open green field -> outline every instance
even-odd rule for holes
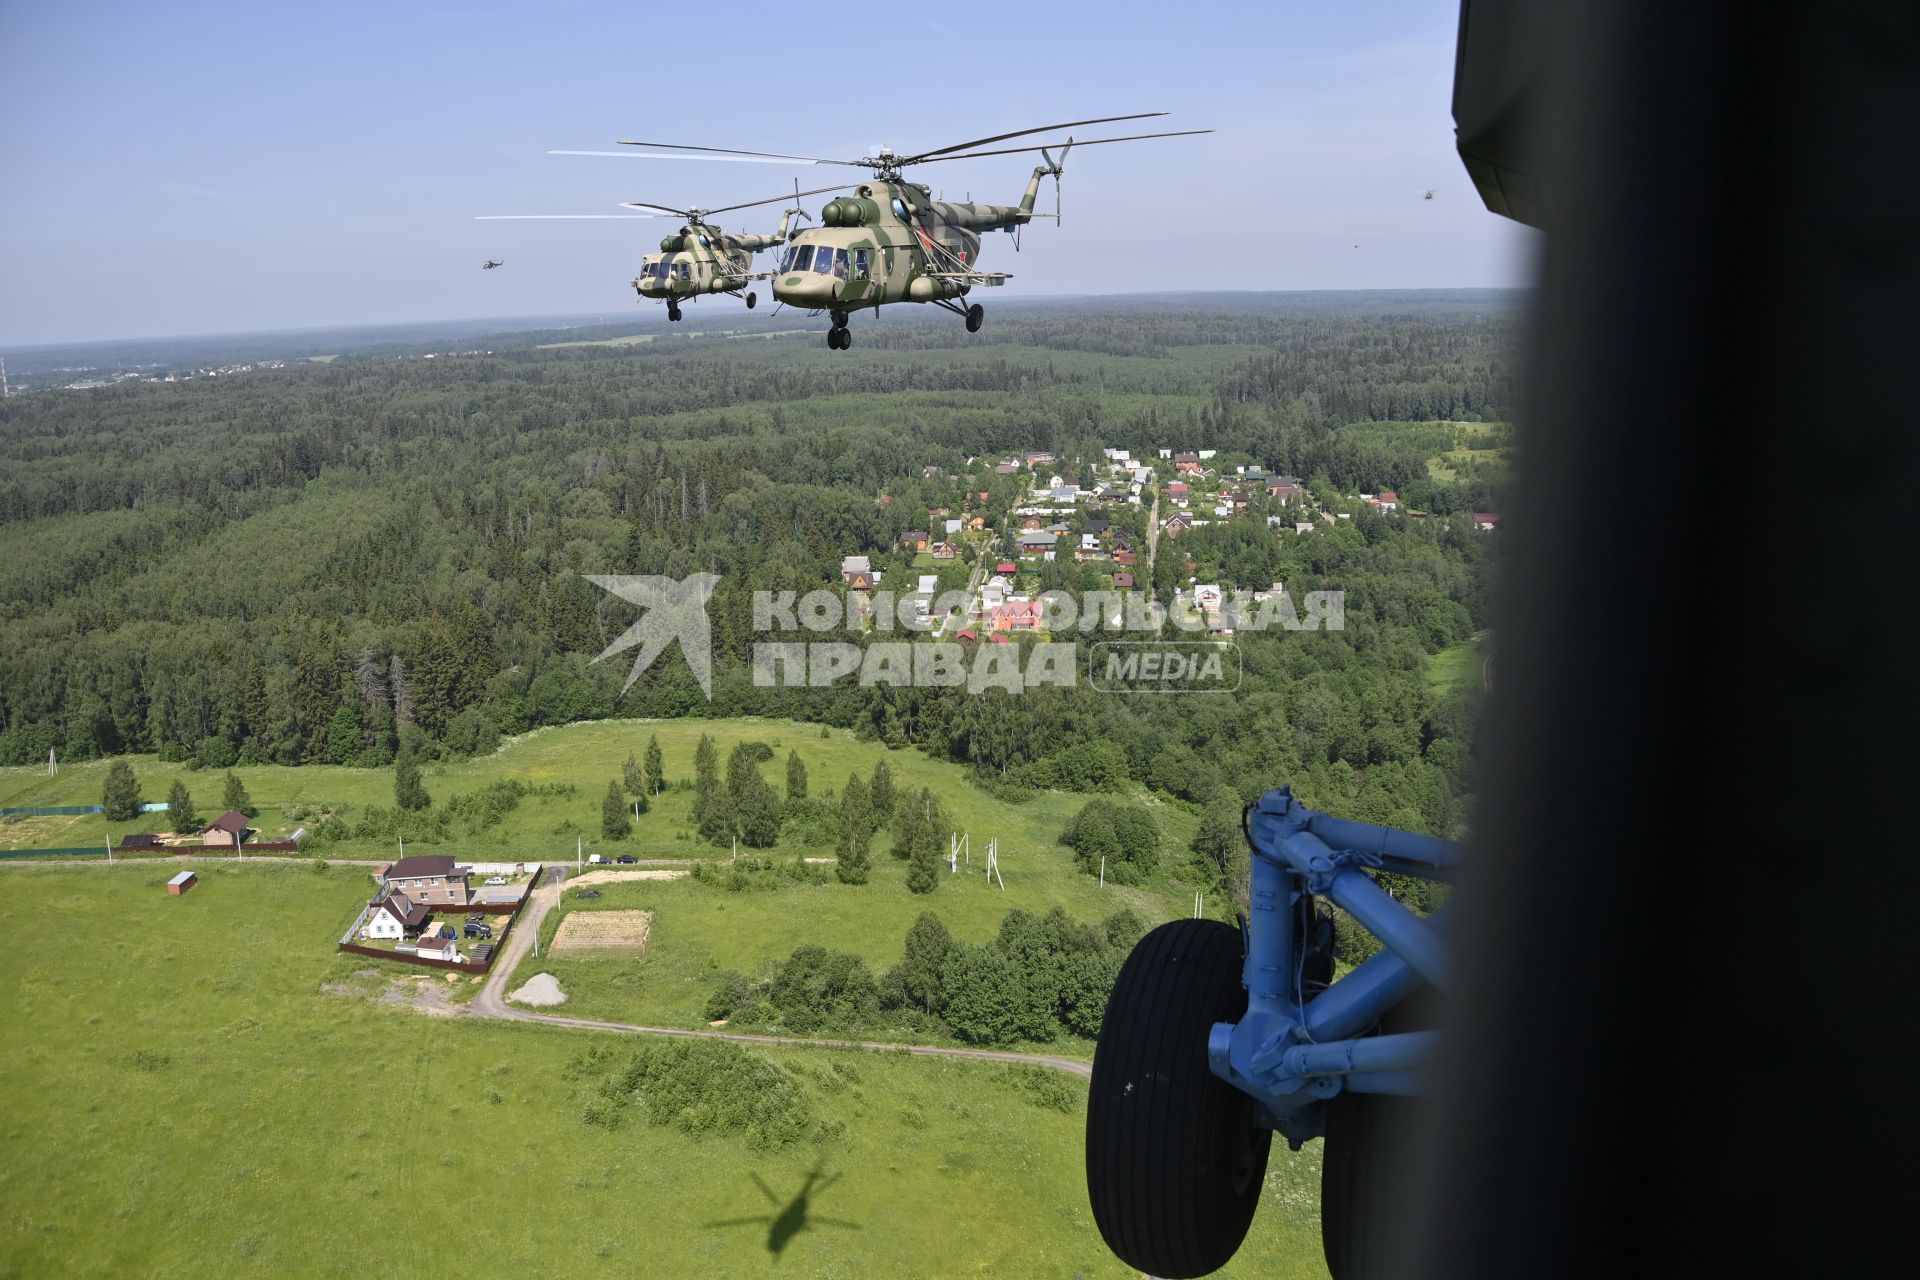
[[[969,784],[964,769],[911,750],[892,751],[842,730],[773,719],[738,718],[725,720],[599,721],[535,731],[510,740],[488,758],[425,764],[423,781],[435,804],[509,777],[535,784],[572,784],[572,796],[529,796],[497,826],[468,836],[456,823],[450,840],[411,848],[485,860],[489,857],[572,861],[583,844],[585,853],[690,859],[717,856],[691,831],[692,790],[669,791],[639,820],[631,838],[615,843],[601,840],[601,805],[608,782],[617,778],[628,754],[643,758],[649,737],[659,736],[668,783],[692,781],[696,743],[703,733],[713,736],[723,765],[734,744],[755,739],[770,744],[777,754],[761,770],[778,794],[784,794],[786,753],[796,749],[808,770],[811,795],[842,788],[851,772],[868,778],[878,760],[887,759],[897,788],[932,787],[981,850],[988,838],[998,837],[1008,868],[1049,846],[1087,797],[1048,793],[1020,806],[1002,803]],[[340,811],[349,823],[367,805],[393,806],[393,770],[309,765],[236,767],[259,811],[260,839],[287,835],[320,810]],[[107,760],[64,765],[54,778],[41,765],[0,768],[0,808],[100,804]],[[166,815],[160,811],[111,828],[101,815],[0,820],[0,849],[98,847],[130,831],[166,830]],[[218,816],[224,773],[131,756],[144,799],[163,802],[174,779],[184,779],[203,818]],[[1158,809],[1169,849],[1184,848],[1198,819],[1170,807]],[[398,853],[392,845],[348,840],[328,846],[322,857],[381,858]],[[770,851],[777,857],[831,854],[826,846],[795,844]]]
[[[1510,439],[1511,423],[1452,422],[1440,424],[1453,431],[1452,447],[1428,460],[1428,472],[1434,479],[1451,483],[1465,475],[1485,480],[1500,480],[1506,477],[1510,463],[1507,443]]]
[[[1077,919],[1093,924],[1126,907],[1151,925],[1192,912],[1192,891],[1160,885],[1132,888],[1100,883],[1072,866],[1068,850],[1057,846],[1001,857],[1004,890],[980,874],[983,842],[976,844],[971,874],[942,874],[936,892],[917,896],[905,888],[906,863],[887,854],[883,837],[875,841],[872,877],[867,885],[807,884],[778,879],[779,888],[731,892],[717,884],[692,879],[593,884],[599,899],[579,900],[570,887],[542,927],[542,955],[523,960],[513,985],[540,971],[555,974],[568,996],[567,1013],[654,1025],[702,1026],[705,1003],[721,972],[731,968],[750,975],[808,943],[860,955],[877,975],[900,960],[906,933],[921,911],[932,911],[961,940],[984,943],[994,936],[1005,913],[1017,907],[1042,916],[1057,904]],[[651,910],[655,916],[645,952],[549,955],[546,945],[568,911]],[[1051,1052],[1090,1057],[1090,1042],[1062,1040],[1047,1047]],[[1206,903],[1208,916],[1231,919],[1231,900],[1224,896]]]
[[[1481,638],[1476,637],[1441,650],[1427,657],[1425,675],[1428,685],[1437,692],[1444,694],[1474,685],[1482,679],[1481,665],[1483,654]]]
[[[200,886],[177,900],[163,891],[167,867],[0,868],[0,916],[12,948],[0,1001],[0,1087],[8,1101],[0,1130],[0,1276],[98,1275],[164,1277],[384,1275],[431,1256],[466,1274],[850,1277],[948,1275],[1129,1277],[1106,1252],[1089,1218],[1080,1168],[1081,1112],[1048,1107],[996,1065],[801,1048],[764,1053],[799,1083],[817,1123],[809,1138],[774,1153],[756,1153],[734,1135],[698,1137],[648,1123],[637,1106],[612,1130],[582,1122],[594,1081],[567,1069],[590,1046],[611,1045],[617,1063],[642,1042],[626,1036],[423,1014],[380,998],[395,991],[377,963],[331,950],[369,888],[365,874],[345,868],[204,865]],[[1317,1142],[1297,1156],[1276,1150],[1262,1214],[1228,1276],[1317,1277]],[[794,1234],[774,1227],[780,1213],[801,1208],[808,1225]],[[796,1199],[814,1169],[823,1179],[803,1207]]]

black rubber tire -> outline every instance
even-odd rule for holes
[[[1426,1145],[1423,1127],[1432,1121],[1431,1100],[1396,1095],[1341,1092],[1328,1102],[1321,1183],[1322,1248],[1332,1280],[1393,1280],[1417,1254],[1402,1252],[1415,1244],[1406,1238],[1407,1211],[1417,1175],[1408,1160]],[[1439,1003],[1430,989],[1423,989],[1382,1016],[1374,1030],[1383,1035],[1439,1025]]]
[[[1408,1171],[1405,1164],[1408,1134],[1419,1121],[1420,1100],[1388,1095],[1341,1092],[1329,1102],[1323,1156],[1321,1203],[1323,1251],[1332,1280],[1390,1280],[1408,1261],[1401,1251],[1409,1242],[1403,1238]]]
[[[984,308],[979,304],[974,304],[968,308],[965,320],[966,330],[970,333],[978,333],[984,322]]]
[[[1205,1042],[1213,1023],[1238,1021],[1248,1005],[1241,979],[1242,949],[1238,930],[1217,921],[1188,919],[1169,922],[1148,933],[1131,952],[1111,992],[1094,1058],[1086,1130],[1086,1165],[1089,1196],[1095,1220],[1109,1248],[1129,1266],[1167,1280],[1206,1275],[1230,1261],[1246,1234],[1260,1199],[1272,1132],[1254,1123],[1254,1102],[1209,1072]]]
[[[840,330],[836,327],[828,329],[827,338],[827,344],[830,350],[838,350],[840,345],[839,340]]]
[[[840,336],[839,343],[839,349],[843,351],[850,349],[852,341],[850,328],[842,327],[839,331]]]
[[[749,291],[745,296],[745,304],[748,310],[754,309],[757,303],[757,296],[755,292]]]

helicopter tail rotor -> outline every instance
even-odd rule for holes
[[[1048,149],[1042,148],[1041,153],[1045,167],[1054,180],[1056,191],[1056,210],[1055,217],[1057,227],[1061,222],[1061,210],[1060,181],[1066,159],[1074,144],[1074,139],[1070,135],[1056,160]]]

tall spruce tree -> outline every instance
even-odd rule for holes
[[[620,780],[611,780],[603,801],[602,834],[605,839],[615,841],[624,840],[631,834],[632,826]]]
[[[175,832],[183,832],[198,829],[199,819],[185,781],[176,779],[170,787],[168,801],[168,813],[170,825]]]
[[[804,799],[808,789],[808,777],[806,768],[795,750],[790,752],[786,768],[786,785],[787,797],[790,801]]]
[[[251,817],[255,815],[257,811],[243,782],[236,774],[229,772],[225,775],[223,787],[223,807],[227,810],[236,811]]]
[[[103,786],[102,805],[105,818],[115,822],[129,821],[140,813],[141,805],[139,786],[136,776],[130,764],[123,760],[115,760],[109,767]]]

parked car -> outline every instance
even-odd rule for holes
[[[601,896],[600,890],[588,888],[576,891],[575,895],[577,899],[596,899]]]
[[[503,886],[509,883],[507,878],[502,876],[492,876],[487,878],[483,883],[487,886]]]
[[[490,925],[479,921],[468,921],[464,927],[464,935],[469,938],[490,938],[494,935]]]
[[[632,855],[621,855],[617,858],[617,862],[623,864],[635,864],[638,860],[636,856]]]

